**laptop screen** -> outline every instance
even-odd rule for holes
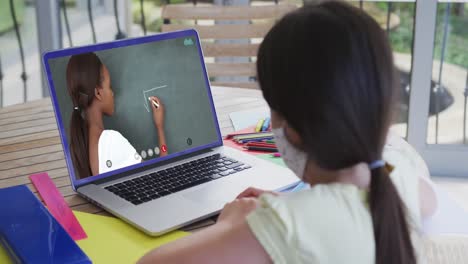
[[[51,52],[44,55],[44,62],[48,77],[50,89],[70,176],[74,187],[102,178],[135,169],[203,149],[222,145],[222,143],[200,46],[196,32],[192,30],[187,30],[113,42]]]

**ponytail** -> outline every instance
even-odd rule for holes
[[[83,117],[82,118],[81,110],[78,109],[73,111],[71,119],[70,130],[70,143],[71,155],[74,166],[78,175],[78,178],[82,179],[92,175],[91,169],[90,169],[88,141],[88,127],[87,123]]]
[[[374,227],[374,233],[376,249],[376,264],[398,263],[401,264],[411,264],[416,263],[416,259],[411,239],[404,205],[398,193],[396,188],[390,178],[389,173],[390,169],[387,166],[372,170],[369,199],[370,209]]]
[[[66,76],[67,82],[67,88],[73,104],[73,111],[70,123],[70,147],[72,159],[78,178],[82,179],[93,175],[91,171],[89,157],[89,137],[88,126],[86,118],[86,113],[94,98],[95,88],[101,85],[101,75],[102,63],[96,54],[92,53],[84,53],[71,56],[67,66]]]

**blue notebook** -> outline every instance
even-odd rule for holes
[[[83,264],[91,263],[90,259],[85,254],[56,220],[30,190],[25,185],[0,189],[0,241],[9,254],[14,263],[64,263]]]

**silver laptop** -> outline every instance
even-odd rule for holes
[[[49,52],[42,56],[72,187],[80,195],[148,234],[157,236],[218,213],[226,203],[233,200],[242,191],[250,186],[271,190],[281,190],[293,186],[299,179],[289,170],[241,151],[224,146],[213,102],[210,85],[197,32],[193,29]],[[96,76],[96,69],[100,69],[100,83],[108,77],[113,95],[113,109],[99,115],[89,110],[96,99],[94,93],[89,94],[89,85]],[[88,123],[101,117],[104,128],[97,140],[89,140],[97,133],[88,131]],[[70,123],[77,110],[79,117],[73,121],[83,125],[81,130]],[[96,88],[91,87],[91,91],[104,93],[105,85],[98,84]],[[163,120],[153,114],[163,106]],[[107,70],[107,75],[103,69],[103,64]]]

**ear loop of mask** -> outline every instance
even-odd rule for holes
[[[286,136],[285,127],[276,128],[272,129],[275,136],[276,146],[277,144],[278,149],[281,154],[284,161],[288,168],[289,168],[301,179],[303,179],[304,173],[307,163],[308,159],[308,155],[303,151],[297,148],[289,142]]]

